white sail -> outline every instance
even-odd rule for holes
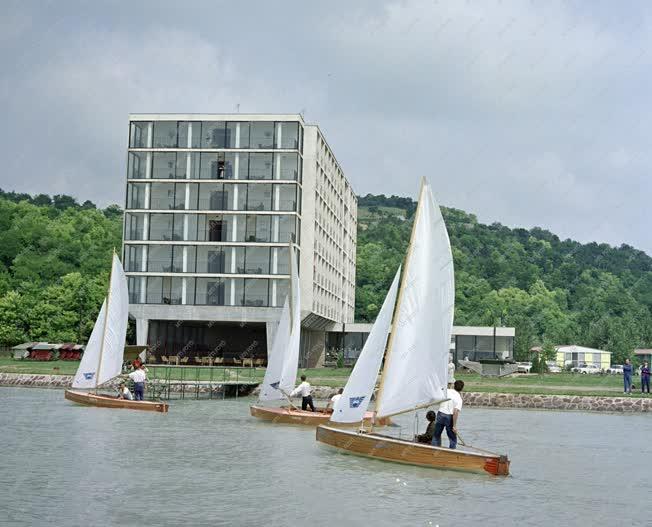
[[[72,384],[73,388],[94,388],[98,385],[96,376],[101,350],[102,334],[103,336],[106,314],[106,301],[104,301],[97,318]]]
[[[272,344],[268,353],[267,366],[260,393],[259,400],[264,401],[284,399],[285,397],[278,388],[280,385],[281,375],[285,361],[286,352],[289,348],[291,324],[291,318],[289,302],[289,296],[286,296],[278,326]]]
[[[291,253],[290,274],[291,274],[290,299],[291,327],[289,338],[284,364],[281,375],[279,389],[288,394],[294,389],[298,367],[300,344],[300,331],[301,321],[299,283],[296,252],[292,248]]]
[[[341,423],[353,423],[362,421],[368,407],[374,388],[386,346],[396,299],[400,274],[400,267],[397,272],[359,357],[345,387],[342,395],[335,405],[331,421]]]
[[[424,180],[420,195],[395,316],[376,410],[379,417],[394,415],[439,400],[446,398],[448,360],[454,308],[454,281],[453,262],[449,238],[443,218],[428,183]]]
[[[122,369],[124,350],[128,319],[128,297],[127,280],[118,256],[114,254],[108,295],[100,311],[80,365],[73,381],[73,388],[94,388],[115,377],[121,373]]]

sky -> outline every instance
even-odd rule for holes
[[[421,176],[428,177],[440,203],[476,214],[481,222],[548,229],[563,238],[632,245],[652,255],[652,188],[650,143],[652,139],[652,4],[646,2],[489,0],[483,1],[265,1],[20,1],[4,0],[0,28],[0,146],[4,160],[0,188],[30,193],[67,194],[102,205],[124,202],[128,113],[302,113],[307,122],[318,123],[356,192],[416,197]]]

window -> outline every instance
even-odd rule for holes
[[[197,148],[200,146],[201,124],[200,122],[178,122],[178,148]],[[188,140],[189,134],[191,137],[190,144]],[[192,130],[191,134],[188,133],[190,129]]]
[[[226,296],[225,293],[225,280],[218,278],[204,278],[196,277],[196,290],[195,303],[198,305],[225,305]]]
[[[275,303],[277,307],[282,307],[285,301],[285,300],[289,293],[289,280],[284,280],[278,279],[273,281],[276,283],[276,301]]]
[[[175,245],[173,247],[172,268],[172,272],[180,273],[181,272],[195,272],[196,250],[196,246],[189,246]],[[184,251],[186,255],[186,269],[184,269]]]
[[[133,148],[144,148],[148,147],[148,132],[151,122],[131,122],[130,127],[130,142],[129,146]]]
[[[177,121],[154,121],[153,146],[155,148],[175,148],[177,145]]]
[[[240,129],[239,138],[239,143],[233,145],[233,147],[240,148],[250,148],[250,124],[247,122],[241,122],[239,123],[228,123],[229,127],[236,128],[238,124]],[[235,137],[232,133],[231,138]]]
[[[267,211],[272,210],[272,185],[266,184],[248,184],[247,210],[254,211]]]
[[[278,221],[278,234],[277,239],[272,241],[278,242],[285,243],[290,241],[297,242],[296,237],[296,220],[294,216],[288,215],[280,215],[282,216],[275,217],[275,221]]]
[[[157,179],[174,179],[176,175],[177,156],[176,153],[163,152],[155,152],[153,155],[152,178]],[[185,162],[185,156],[181,156],[183,157]]]
[[[199,173],[199,177],[202,179],[234,179],[233,168],[233,154],[227,154],[219,152],[221,153],[201,153],[201,167]]]
[[[223,248],[218,246],[199,246],[197,249],[197,265],[196,272],[201,273],[205,273],[220,274],[225,272],[225,257]]]
[[[299,123],[295,122],[277,122],[277,143],[275,147],[285,149],[299,149]]]
[[[274,131],[274,122],[252,122],[250,125],[250,148],[273,149]]]
[[[151,304],[158,304],[162,303],[162,277],[151,277],[151,276],[147,278],[146,303]]]
[[[225,148],[226,144],[226,126],[224,121],[208,121],[202,123],[202,146],[205,148]]]
[[[129,303],[133,304],[137,304],[141,303],[141,285],[144,279],[141,277],[128,277]]]
[[[245,251],[244,247],[230,247],[230,251],[226,251],[225,264],[225,272],[229,273],[244,274],[245,272]]]
[[[146,188],[147,184],[143,183],[134,183],[128,184],[127,193],[127,203],[126,208],[131,209],[145,209],[145,198]]]
[[[276,270],[271,271],[275,274],[289,274],[290,270],[289,267],[290,263],[289,256],[289,250],[286,246],[285,248],[278,247],[273,249],[276,254]]]
[[[269,280],[265,279],[246,279],[244,286],[244,305],[248,306],[261,307],[269,305]]]
[[[227,170],[227,179],[248,179],[249,167],[249,153],[237,152],[239,153],[227,153],[226,156],[227,167],[230,163],[232,167],[232,177],[229,177],[229,174]]]
[[[151,183],[150,204],[150,209],[155,210],[170,209],[174,209],[175,201],[175,185],[166,183]]]
[[[275,210],[286,211],[297,211],[297,186],[293,184],[280,184],[275,186],[278,193],[278,201]]]
[[[125,240],[143,240],[145,214],[126,213],[125,220]]]
[[[270,254],[270,249],[267,247],[246,247],[246,273],[251,274],[269,274]]]
[[[172,272],[172,245],[150,245],[148,251],[147,268],[148,272]]]
[[[152,240],[161,240],[168,241],[173,239],[174,232],[173,230],[174,214],[150,214],[149,239]]]
[[[269,153],[252,153],[249,157],[249,179],[260,180],[265,180],[272,179],[273,154]]]
[[[130,272],[140,272],[144,269],[142,267],[143,257],[143,251],[146,246],[142,245],[125,245],[125,271]]]
[[[144,179],[148,177],[146,173],[147,157],[148,153],[140,152],[129,152],[128,157],[128,179]]]
[[[183,279],[179,277],[163,277],[162,282],[162,302],[165,304],[172,304],[174,305],[182,303]]]
[[[220,183],[201,183],[199,190],[199,202],[198,206],[199,210],[223,210],[225,198],[224,185]]]
[[[244,279],[240,278],[233,278],[228,280],[229,285],[231,285],[233,293],[233,301],[231,304],[229,301],[229,305],[241,306],[245,305],[244,288]]]
[[[275,168],[274,179],[298,181],[299,179],[299,158],[297,154],[275,154]]]
[[[271,241],[271,217],[266,215],[246,215],[246,231],[244,241],[251,242],[267,242]]]

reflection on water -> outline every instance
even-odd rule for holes
[[[423,469],[340,454],[314,442],[314,429],[270,424],[249,417],[247,400],[179,401],[171,405],[169,414],[88,408],[65,402],[62,391],[19,388],[0,388],[0,426],[2,441],[0,457],[0,506],[7,525],[382,525],[500,525],[650,525],[647,499],[652,418],[646,415],[613,415],[510,410],[464,409],[459,427],[466,442],[510,455],[512,476],[505,478]],[[400,422],[403,436],[413,434],[413,418],[405,417]]]

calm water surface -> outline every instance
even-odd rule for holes
[[[102,526],[107,525],[293,525],[302,526],[341,525],[525,526],[652,525],[652,513],[649,508],[652,416],[471,409],[464,409],[460,429],[467,442],[510,454],[512,476],[500,478],[409,467],[336,453],[314,442],[314,429],[267,424],[248,416],[249,400],[173,401],[169,414],[88,408],[65,402],[62,391],[20,388],[0,388],[0,525]],[[404,434],[412,434],[413,419],[402,420]]]

